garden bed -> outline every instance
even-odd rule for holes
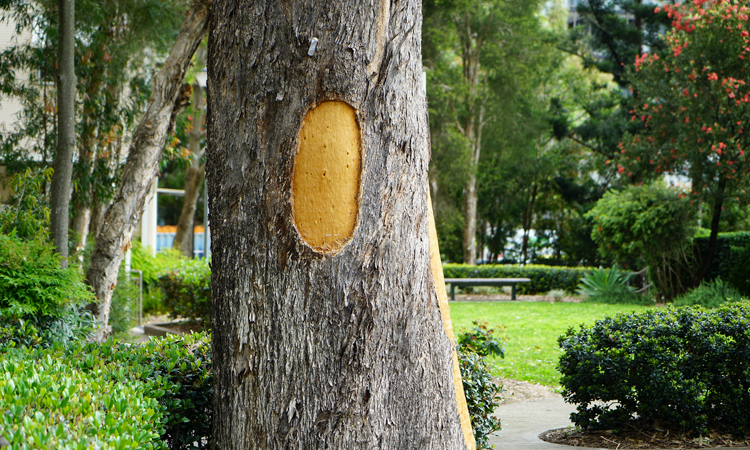
[[[630,424],[619,430],[603,430],[583,431],[571,427],[547,431],[539,436],[542,440],[552,443],[578,447],[613,449],[684,449],[725,447],[742,448],[750,448],[750,440],[736,439],[731,435],[712,432],[707,436],[698,436],[665,427],[645,426]]]

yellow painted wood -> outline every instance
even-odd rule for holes
[[[454,345],[452,358],[453,360],[453,370],[455,390],[458,408],[464,439],[469,450],[476,450],[476,444],[471,424],[459,366],[458,358],[455,346],[455,338],[451,321],[442,265],[431,199],[428,191],[427,199],[429,215],[429,229],[431,269],[435,286],[437,291],[438,301],[444,327],[447,334],[452,344]]]
[[[359,204],[361,165],[361,138],[355,110],[343,101],[326,101],[311,109],[305,116],[298,138],[298,146],[292,183],[292,203],[295,224],[303,240],[315,250],[326,253],[337,251],[349,241],[357,224]]]

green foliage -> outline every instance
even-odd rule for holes
[[[212,411],[213,379],[210,345],[210,336],[204,333],[177,336],[173,335],[136,345],[131,345],[109,341],[103,344],[90,343],[72,347],[65,351],[64,357],[85,374],[105,373],[119,384],[143,383],[146,387],[143,396],[158,401],[165,420],[155,425],[164,430],[162,438],[172,450],[205,449],[210,448]]]
[[[116,335],[121,336],[126,333],[137,324],[139,309],[139,293],[138,278],[133,278],[133,274],[129,274],[124,271],[124,263],[118,274],[118,281],[112,296],[109,324],[112,328],[112,332]]]
[[[458,356],[464,391],[470,416],[477,449],[489,449],[495,447],[488,445],[489,436],[495,432],[501,429],[501,419],[491,417],[498,405],[497,396],[504,391],[502,387],[492,382],[492,378],[483,357],[470,351],[465,352],[459,351]]]
[[[445,278],[530,278],[530,283],[520,283],[516,285],[517,292],[523,295],[545,293],[553,289],[561,289],[571,292],[575,291],[580,279],[592,268],[582,267],[569,267],[534,265],[482,265],[474,266],[462,264],[443,264],[443,270]]]
[[[746,194],[749,170],[750,133],[746,131],[750,109],[750,81],[747,70],[748,47],[750,40],[747,29],[748,18],[747,5],[744,1],[698,0],[677,5],[667,4],[659,8],[672,19],[673,29],[662,38],[670,51],[659,55],[643,54],[628,71],[639,102],[630,110],[632,122],[640,124],[639,131],[623,138],[619,163],[620,170],[640,174],[645,178],[657,178],[666,173],[685,176],[691,180],[690,199],[706,203],[707,218],[714,238],[719,231],[725,206],[736,201],[746,209],[750,197]],[[704,266],[710,263],[710,257],[703,261]]]
[[[606,303],[646,303],[651,301],[635,293],[634,288],[628,285],[633,273],[619,271],[616,266],[608,269],[594,269],[585,276],[581,278],[577,293],[582,296],[586,297],[587,301]]]
[[[49,168],[42,170],[34,170],[27,168],[24,172],[13,175],[7,181],[11,194],[7,205],[0,205],[0,233],[5,234],[13,233],[20,238],[24,239],[45,238],[48,234],[50,215],[48,200],[44,194],[44,186],[50,182],[53,170]]]
[[[730,284],[723,281],[720,277],[708,282],[702,282],[700,286],[675,299],[674,306],[685,306],[700,305],[707,308],[716,308],[729,301],[743,301],[742,294]]]
[[[714,429],[742,436],[750,429],[750,392],[747,388],[750,371],[747,361],[750,357],[750,304],[743,302],[729,304],[713,310],[696,307],[657,309],[600,320],[590,327],[582,325],[578,331],[571,329],[557,341],[563,351],[559,364],[566,402],[578,404],[576,412],[570,416],[575,425],[588,429],[608,429],[621,427],[637,419],[649,424],[656,421],[702,435]]]
[[[204,328],[209,328],[211,324],[212,310],[210,281],[211,277],[209,262],[205,259],[196,259],[183,262],[179,268],[165,274],[159,278],[159,284],[164,293],[165,299],[165,305],[172,317],[182,317],[194,321],[201,320]]]
[[[117,377],[117,371],[81,371],[75,362],[64,358],[59,350],[45,351],[22,348],[6,352],[0,362],[0,410],[5,411],[0,417],[0,434],[10,442],[10,448],[39,449],[160,449],[165,447],[160,438],[164,420],[163,409],[154,398],[148,396],[149,386],[138,380]]]
[[[489,328],[487,322],[474,321],[471,330],[461,334],[458,340],[458,349],[462,352],[471,352],[483,357],[490,355],[504,358],[504,351],[501,339],[495,337],[495,329]]]
[[[750,232],[735,232],[731,233],[720,233],[717,238],[716,250],[711,264],[706,274],[706,279],[710,280],[719,277],[738,289],[743,296],[750,297],[750,274],[747,269],[750,265]],[[700,235],[695,238],[695,251],[699,256],[699,261],[705,259],[709,239],[707,229],[705,235]]]
[[[594,208],[585,215],[594,222],[592,237],[598,244],[600,253],[622,264],[633,263],[649,266],[650,277],[662,296],[669,300],[685,290],[684,276],[681,272],[690,260],[690,247],[696,228],[695,209],[689,199],[679,191],[655,183],[649,185],[631,186],[621,191],[610,191],[599,200]]]
[[[131,250],[131,267],[136,270],[142,270],[144,286],[157,286],[159,277],[168,272],[176,269],[187,260],[179,251],[170,249],[165,249],[155,255],[151,254],[150,250],[144,248],[140,241],[134,241]]]
[[[72,266],[65,269],[60,268],[60,259],[54,252],[52,244],[38,240],[23,241],[13,235],[0,235],[0,310],[6,310],[15,315],[34,315],[58,317],[62,315],[67,305],[81,305],[93,300],[93,295],[83,281],[80,272]]]

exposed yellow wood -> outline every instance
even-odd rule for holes
[[[476,444],[471,423],[462,382],[458,359],[455,347],[455,338],[452,326],[443,272],[433,211],[429,191],[427,198],[429,217],[430,259],[434,283],[437,291],[438,301],[444,327],[449,338],[454,346],[453,353],[453,362],[454,382],[459,414],[465,442],[469,450],[476,450]]]
[[[356,226],[359,204],[361,161],[360,129],[356,119],[356,111],[343,101],[326,101],[316,106],[306,114],[298,138],[298,146],[292,183],[292,203],[295,224],[303,240],[315,250],[326,253],[337,251],[349,241]]]

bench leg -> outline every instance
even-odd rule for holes
[[[511,296],[511,300],[516,300],[516,286],[517,285],[513,284],[511,286],[511,292],[512,292]]]
[[[451,283],[451,300],[455,300],[455,285]]]

